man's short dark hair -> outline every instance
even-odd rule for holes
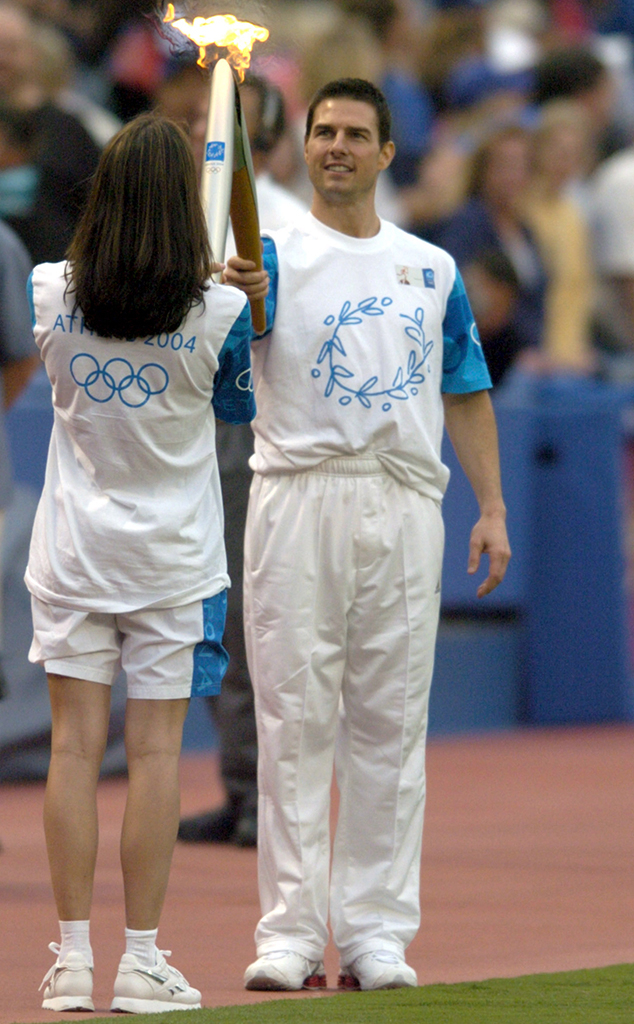
[[[379,141],[381,148],[391,139],[391,116],[385,95],[372,83],[364,79],[344,78],[327,83],[315,94],[308,108],[305,138],[309,138],[312,128],[315,110],[324,100],[344,98],[366,103],[375,109],[377,117]]]
[[[362,18],[369,26],[376,37],[382,41],[391,28],[399,13],[399,9],[396,0],[338,0],[338,4],[346,14]]]
[[[534,103],[541,105],[553,99],[566,98],[575,98],[596,87],[607,74],[606,66],[591,50],[583,46],[571,46],[555,49],[545,54],[538,62],[534,70]]]

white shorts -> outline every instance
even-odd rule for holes
[[[47,604],[31,596],[34,634],[28,660],[43,665],[47,673],[112,685],[122,668],[127,673],[127,697],[141,699],[173,699],[217,695],[228,663],[228,654],[222,645],[226,608],[226,590],[212,597],[174,608],[141,610],[121,614],[85,612]]]

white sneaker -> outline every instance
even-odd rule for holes
[[[201,1008],[201,993],[189,985],[182,974],[166,962],[165,957],[171,955],[170,951],[158,951],[158,958],[154,967],[148,968],[132,954],[126,953],[122,956],[114,986],[114,996],[110,1009],[117,1012],[140,1013],[163,1012]]]
[[[416,972],[400,957],[391,951],[380,950],[362,954],[354,959],[350,964],[341,967],[338,982],[338,988],[346,990],[355,989],[367,990],[388,989],[407,987],[416,987],[418,983]]]
[[[244,977],[245,989],[253,990],[294,991],[304,989],[326,988],[326,976],[323,961],[311,961],[297,952],[285,950],[271,952],[259,958],[247,968]]]
[[[48,948],[57,955],[57,960],[47,973],[40,986],[40,990],[46,985],[42,1004],[42,1008],[58,1012],[82,1010],[93,1011],[95,1006],[92,999],[93,985],[93,967],[82,953],[75,951],[70,952],[61,964],[59,959],[60,945],[51,941]]]

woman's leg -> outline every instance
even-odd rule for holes
[[[162,700],[129,699],[127,703],[125,733],[129,780],[128,791],[121,840],[121,857],[124,885],[127,928],[143,931],[157,928],[165,896],[178,827],[180,806],[179,779],[179,762],[183,726],[189,703],[188,698]]]
[[[168,699],[129,698],[127,702],[125,736],[128,765],[129,783],[121,840],[121,859],[123,874],[126,917],[126,951],[121,959],[114,987],[111,1011],[138,1013],[201,1008],[201,993],[190,986],[180,972],[166,963],[163,953],[155,947],[156,934],[165,896],[179,819],[179,760],[183,726],[190,698]]]
[[[52,884],[60,921],[84,921],[89,920],[98,840],[96,788],[107,739],[111,688],[104,684],[50,674],[48,678],[52,715],[51,758],[44,805],[44,824]]]

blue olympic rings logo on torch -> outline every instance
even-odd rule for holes
[[[161,394],[168,388],[169,376],[164,367],[156,363],[146,363],[137,370],[125,359],[118,357],[109,360],[102,369],[96,357],[86,353],[80,353],[74,356],[70,364],[71,375],[76,384],[83,389],[91,400],[101,404],[111,401],[116,394],[128,408],[139,408],[145,405],[153,396]]]
[[[209,141],[206,145],[206,154],[205,158],[206,162],[225,163],[226,147],[226,143],[221,141]]]

